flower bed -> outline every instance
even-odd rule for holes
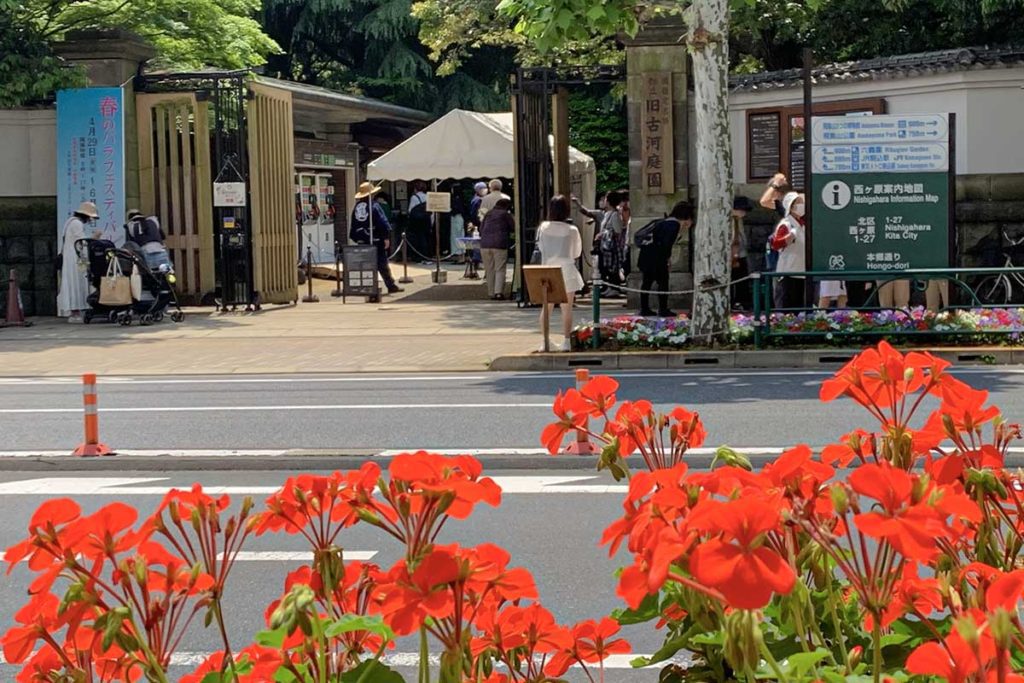
[[[49,499],[35,511],[25,539],[5,551],[10,570],[23,563],[34,576],[28,601],[1,639],[6,662],[21,665],[18,683],[146,681],[169,683],[167,669],[184,634],[205,624],[222,649],[181,681],[188,683],[401,683],[402,677],[380,662],[398,635],[420,635],[420,683],[557,683],[574,664],[593,682],[606,680],[602,661],[631,647],[617,636],[621,625],[649,624],[664,635],[664,646],[635,664],[658,665],[682,651],[690,653],[690,665],[667,664],[649,680],[663,682],[905,683],[943,680],[952,683],[1024,683],[1024,485],[1003,463],[1022,430],[987,404],[988,395],[951,376],[946,362],[924,353],[902,354],[884,343],[859,355],[820,387],[822,402],[846,398],[864,408],[875,427],[846,434],[817,453],[799,444],[757,472],[742,454],[722,446],[710,470],[690,470],[686,452],[703,445],[708,435],[698,414],[681,407],[661,414],[646,400],[619,401],[617,382],[604,376],[558,395],[540,441],[554,454],[579,431],[604,446],[596,467],[630,483],[620,513],[599,539],[615,557],[622,548],[631,559],[614,580],[625,607],[611,616],[563,626],[539,603],[535,583],[527,569],[510,566],[510,553],[489,543],[469,548],[440,542],[446,525],[467,519],[479,505],[500,506],[501,490],[473,457],[415,453],[393,457],[386,472],[375,463],[327,476],[301,475],[291,478],[258,509],[249,498],[233,506],[227,496],[211,497],[200,488],[172,492],[142,521],[134,508],[116,501],[88,515],[72,499]],[[303,537],[313,551],[313,561],[285,576],[281,596],[265,609],[266,629],[243,648],[231,643],[222,603],[237,556],[252,536],[283,533]],[[356,524],[376,530],[400,546],[403,555],[391,568],[347,560],[341,547]],[[577,585],[580,600],[602,587]],[[431,650],[440,650],[440,664],[431,668]]]
[[[969,344],[1018,345],[1024,332],[1024,309],[979,309],[936,313],[922,308],[916,308],[906,312],[889,310],[866,312],[847,310],[817,311],[806,313],[775,313],[771,318],[772,337],[768,341],[774,345],[798,343],[840,345],[877,341],[877,335],[914,334],[904,339],[909,342],[958,345]],[[674,318],[647,318],[624,316],[600,320],[601,349],[609,351],[636,349],[685,349],[692,346],[689,317],[684,315]],[[732,315],[728,336],[729,343],[739,346],[752,346],[754,341],[754,318],[749,315]],[[590,322],[578,326],[573,333],[573,348],[577,350],[591,349],[594,324]]]

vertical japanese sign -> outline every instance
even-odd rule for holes
[[[949,118],[945,115],[879,115],[869,116],[818,117],[813,120],[812,190],[813,212],[813,269],[836,271],[859,270],[884,272],[950,267],[951,201],[950,174],[954,172],[951,163]]]
[[[63,226],[69,216],[82,202],[89,201],[96,204],[99,216],[95,228],[103,231],[103,237],[121,245],[125,237],[121,228],[125,220],[124,149],[124,115],[122,89],[114,87],[60,90],[57,97],[57,158],[58,244],[62,243]]]
[[[641,120],[641,129],[643,186],[647,194],[672,194],[675,190],[674,167],[674,156],[672,78],[671,73],[650,73],[644,75]]]

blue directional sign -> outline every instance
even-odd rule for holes
[[[949,138],[948,117],[940,114],[929,114],[925,115],[884,115],[829,117],[820,117],[813,120],[812,138],[814,144],[853,144],[923,142],[940,143],[947,143]]]
[[[949,166],[949,152],[947,143],[913,143],[907,144],[849,145],[821,145],[813,149],[813,173],[866,173],[889,172],[899,173],[910,172],[946,172]]]

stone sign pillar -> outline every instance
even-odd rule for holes
[[[635,231],[650,221],[664,217],[676,202],[689,198],[687,155],[688,103],[687,99],[688,57],[683,37],[686,29],[677,17],[650,22],[636,37],[623,39],[626,46],[631,221],[631,230]],[[692,283],[690,232],[683,231],[673,251],[670,290],[690,290]],[[633,271],[629,278],[629,286],[638,288],[642,277],[635,266],[637,253],[635,247],[632,251]],[[672,297],[670,305],[684,310],[690,307],[690,297]],[[630,295],[630,302],[636,303],[637,295]]]

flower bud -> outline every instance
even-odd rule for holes
[[[134,562],[134,575],[136,580],[139,585],[142,585],[146,583],[148,568],[144,561],[141,560],[141,558],[137,558]]]
[[[862,646],[858,645],[850,649],[849,654],[849,665],[850,669],[848,673],[852,674],[861,662],[863,657],[864,650]]]
[[[909,382],[913,379],[915,372],[914,368],[908,367],[904,371],[903,379],[905,382]]]
[[[849,499],[845,488],[841,485],[835,485],[830,490],[830,495],[834,509],[838,515],[843,516],[847,514],[849,507]]]
[[[743,610],[736,610],[725,616],[725,633],[724,654],[734,670],[740,671],[749,669],[754,670],[758,668],[760,661],[760,652],[762,637],[754,612]]]
[[[917,504],[923,499],[930,485],[930,479],[927,474],[923,474],[915,480],[912,487],[911,500],[912,504]]]
[[[1016,630],[1012,622],[1010,614],[1004,609],[999,608],[989,616],[988,622],[991,633],[997,647],[1008,651],[1011,647]]]
[[[980,634],[977,625],[970,617],[957,619],[953,624],[957,632],[967,645],[973,649],[977,648],[980,642]]]
[[[752,471],[752,464],[748,457],[727,446],[721,446],[716,450],[716,454],[712,463],[712,467],[721,462],[728,466],[737,467],[748,471]]]
[[[247,496],[243,499],[240,516],[243,518],[247,518],[254,506],[254,501],[251,496]]]
[[[952,416],[946,413],[942,413],[942,422],[947,435],[953,438],[958,432],[955,426]]]

